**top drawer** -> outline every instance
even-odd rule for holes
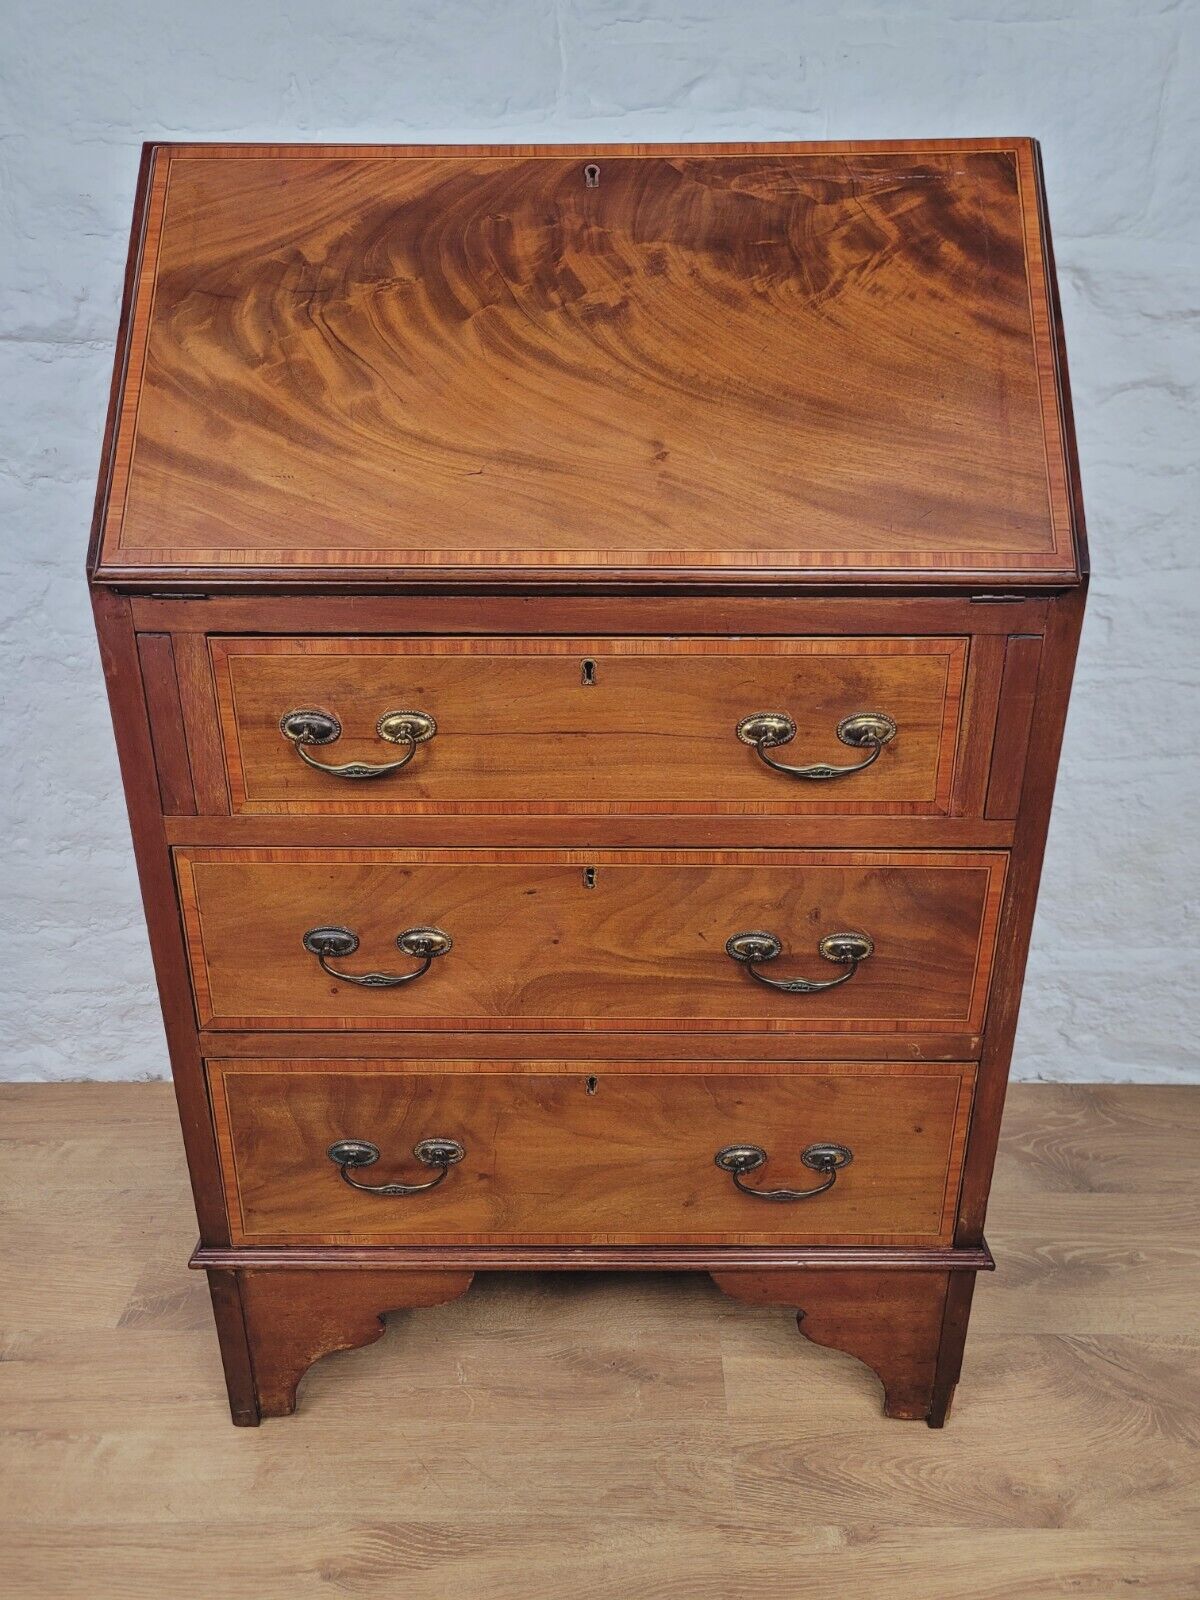
[[[953,637],[742,639],[437,638],[213,638],[210,643],[232,809],[235,813],[492,813],[496,812],[942,815],[950,809],[968,653],[966,639]]]

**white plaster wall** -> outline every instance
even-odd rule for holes
[[[1016,1058],[1017,1076],[1086,1079],[1200,1079],[1193,1029],[1197,994],[1197,404],[1200,226],[1200,17],[1194,0],[840,0],[506,0],[295,0],[287,7],[233,0],[62,0],[36,7],[0,0],[0,430],[0,584],[5,927],[0,938],[0,1078],[147,1078],[164,1074],[165,1056],[107,712],[82,575],[139,147],[143,139],[458,141],[924,137],[1030,133],[1043,141],[1065,309],[1095,574]]]

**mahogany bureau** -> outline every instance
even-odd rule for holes
[[[888,1415],[943,1423],[958,1375],[975,1273],[992,1266],[982,1231],[1087,573],[1064,355],[1037,149],[1028,139],[883,144],[444,148],[156,145],[144,151],[89,569],[200,1231],[235,1423],[288,1413],[314,1359],[379,1337],[384,1312],[452,1300],[483,1270],[702,1270],[738,1300],[794,1308],[809,1339],[855,1353],[880,1376]]]

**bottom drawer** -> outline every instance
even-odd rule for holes
[[[434,1074],[425,1062],[210,1060],[208,1068],[233,1244],[572,1244],[677,1243],[939,1244],[950,1243],[975,1069],[963,1064],[720,1065],[663,1063],[650,1074],[644,1064],[442,1063]],[[767,1199],[738,1190],[733,1172],[715,1162],[718,1151],[755,1146],[767,1157],[727,1157],[748,1189],[824,1190],[804,1199]],[[356,1185],[431,1186],[414,1193],[363,1193]]]

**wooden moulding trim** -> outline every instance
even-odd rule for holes
[[[199,1033],[200,1054],[209,1060],[262,1060],[267,1053],[285,1072],[297,1063],[324,1060],[336,1071],[344,1060],[411,1062],[413,1070],[451,1073],[461,1070],[508,1073],[540,1070],[547,1061],[603,1063],[610,1071],[614,1060],[629,1063],[630,1070],[660,1074],[693,1072],[698,1058],[715,1068],[734,1066],[741,1072],[769,1072],[781,1064],[790,1071],[810,1062],[822,1064],[864,1062],[924,1065],[975,1062],[983,1045],[980,1034],[932,1033],[918,1037],[868,1033],[851,1035],[756,1035],[748,1048],[746,1036],[700,1030],[685,1037],[656,1035],[637,1030],[591,1035],[559,1030],[548,1032],[414,1032],[400,1027],[385,1033],[318,1031],[262,1034],[204,1030]]]
[[[836,567],[804,564],[805,552],[796,552],[796,565],[767,568],[642,564],[608,569],[598,566],[522,567],[511,552],[504,552],[509,564],[484,567],[401,564],[373,567],[347,562],[304,568],[297,555],[286,565],[212,566],[193,556],[173,566],[160,560],[162,552],[144,552],[145,565],[104,565],[94,574],[98,584],[130,591],[208,590],[216,586],[230,594],[267,588],[285,593],[354,589],[420,594],[423,590],[525,589],[530,585],[596,588],[617,587],[638,589],[710,587],[719,592],[757,586],[807,594],[814,589],[869,595],[873,583],[928,593],[940,583],[951,589],[1027,589],[1034,595],[1075,587],[1080,581],[1075,568],[1004,569],[973,566],[954,568],[950,557],[942,553],[927,567],[890,567],[873,572],[865,566]],[[406,552],[411,558],[436,552]]]
[[[818,599],[806,594],[784,598],[738,595],[726,600],[689,593],[627,595],[615,614],[611,596],[556,593],[503,595],[424,594],[415,609],[409,596],[362,594],[218,596],[203,600],[136,596],[130,601],[136,627],[142,630],[194,634],[300,635],[310,638],[323,634],[359,637],[380,634],[416,639],[422,636],[655,636],[727,637],[731,634],[760,637],[933,636],[1044,631],[1050,605],[1045,599],[1020,597],[986,605],[961,595],[887,597],[876,593]]]
[[[973,1247],[749,1247],[605,1246],[509,1247],[486,1246],[286,1247],[196,1247],[188,1263],[191,1269],[316,1270],[393,1269],[397,1270],[602,1271],[684,1271],[785,1270],[992,1271],[995,1263],[985,1242]]]
[[[483,828],[515,848],[654,848],[807,849],[827,846],[831,831],[831,815],[638,815],[531,813],[487,818],[440,814],[344,815],[312,814],[305,816],[270,814],[180,816],[163,819],[168,844],[187,847],[308,848],[355,846],[381,849],[393,843],[401,820],[406,844],[475,847],[485,838]],[[839,817],[835,821],[839,846],[847,848],[994,850],[1010,847],[1015,826],[1011,820],[970,817]]]

